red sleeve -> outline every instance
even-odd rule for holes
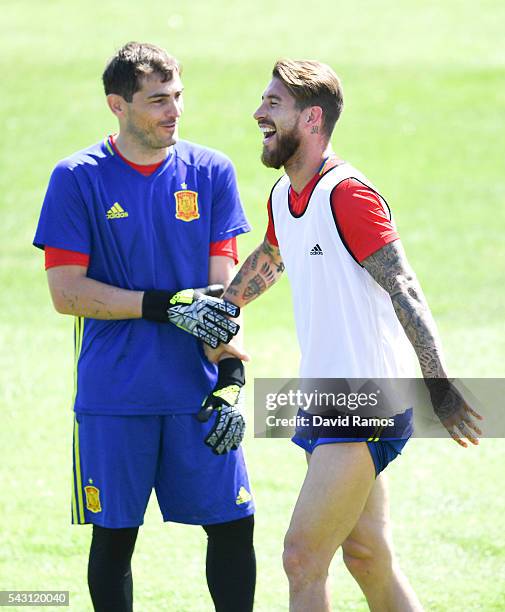
[[[274,246],[278,246],[278,241],[276,236],[274,224],[272,211],[271,200],[269,199],[267,204],[268,216],[268,224],[266,233],[266,237],[269,243]]]
[[[236,265],[238,262],[238,255],[237,242],[236,237],[234,237],[221,241],[211,242],[209,252],[209,256],[226,256],[233,259]]]
[[[85,267],[89,267],[90,256],[82,253],[48,246],[45,246],[45,268],[46,270],[50,268],[65,265],[79,265]]]
[[[352,254],[360,263],[369,256],[385,245],[400,238],[392,220],[386,202],[374,191],[355,179],[346,179],[333,191],[331,204],[336,224],[344,242]]]

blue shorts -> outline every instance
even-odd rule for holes
[[[356,425],[340,424],[339,421],[334,421],[335,425],[317,425],[312,420],[313,416],[302,410],[298,411],[298,416],[308,418],[307,423],[297,427],[292,441],[307,452],[312,453],[315,448],[322,444],[361,442],[366,442],[375,466],[376,476],[386,468],[388,464],[398,456],[409,439],[413,432],[413,411],[410,407],[402,413],[394,415],[392,425],[387,425],[375,427],[371,425]],[[338,416],[338,412],[334,412],[325,416],[330,417]]]
[[[408,440],[409,439],[368,441],[366,442],[374,463],[376,475],[377,476],[386,468],[388,464],[396,458],[401,452]],[[358,440],[339,439],[331,438],[320,438],[313,440],[309,440],[295,436],[292,439],[293,442],[302,448],[307,452],[311,454],[317,446],[325,444],[339,443],[358,442]]]
[[[203,525],[233,521],[254,513],[254,503],[252,498],[242,448],[218,457],[203,442],[214,422],[214,417],[206,423],[199,423],[194,414],[155,416],[112,416],[75,414],[74,422],[72,512],[72,523],[77,524],[91,523],[108,528],[134,527],[141,525],[153,487],[164,521]]]

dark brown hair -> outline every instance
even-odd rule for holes
[[[105,92],[106,96],[111,93],[121,95],[127,102],[131,102],[134,93],[141,89],[141,79],[146,76],[155,73],[160,75],[163,82],[170,81],[173,77],[174,71],[181,74],[181,68],[177,60],[160,47],[148,43],[128,42],[108,61],[102,77]]]
[[[323,132],[330,137],[343,108],[343,94],[341,82],[335,72],[326,64],[312,60],[300,60],[280,59],[275,64],[272,75],[283,83],[295,100],[298,108],[302,110],[310,106],[320,106],[323,112],[322,123]]]

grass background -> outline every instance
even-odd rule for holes
[[[146,0],[140,5],[91,0],[85,4],[51,0],[2,0],[0,29],[2,74],[0,164],[0,415],[0,589],[70,589],[72,610],[90,610],[85,580],[89,529],[70,527],[69,495],[71,448],[72,321],[52,311],[40,253],[30,246],[49,174],[56,161],[116,130],[114,121],[105,106],[99,77],[107,57],[130,38],[158,43],[183,60],[187,110],[182,125],[182,137],[224,150],[236,162],[243,199],[254,231],[239,241],[243,256],[261,240],[266,222],[265,201],[276,175],[259,164],[260,134],[251,118],[277,56],[310,57],[329,62],[343,78],[346,108],[332,140],[338,153],[363,170],[385,195],[393,209],[409,258],[417,271],[439,325],[452,372],[459,376],[503,377],[505,370],[505,241],[505,185],[503,155],[505,105],[503,28],[505,5],[495,0],[398,1],[310,3],[284,0],[163,2]],[[427,610],[505,610],[505,556],[502,440],[486,439],[479,448],[464,451],[446,441],[412,440],[403,458],[389,468],[398,554]],[[199,528],[162,524],[154,502],[149,509],[134,559],[136,610],[189,612],[212,610],[204,579],[204,536]],[[257,521],[258,586],[257,611],[287,610],[287,587],[280,561],[283,534],[305,470],[303,455],[286,440],[252,440],[251,428],[245,445],[258,508]],[[285,280],[247,310],[247,346],[253,357],[248,376],[296,376],[298,358],[288,286]],[[337,560],[332,571],[335,610],[366,610],[360,593]]]

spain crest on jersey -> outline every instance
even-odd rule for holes
[[[94,486],[86,486],[84,487],[86,499],[86,508],[90,511],[94,513],[98,513],[102,510],[100,502],[100,493],[99,489]]]
[[[200,218],[198,206],[198,193],[194,191],[184,189],[173,193],[176,201],[176,218],[186,222],[189,222]]]

